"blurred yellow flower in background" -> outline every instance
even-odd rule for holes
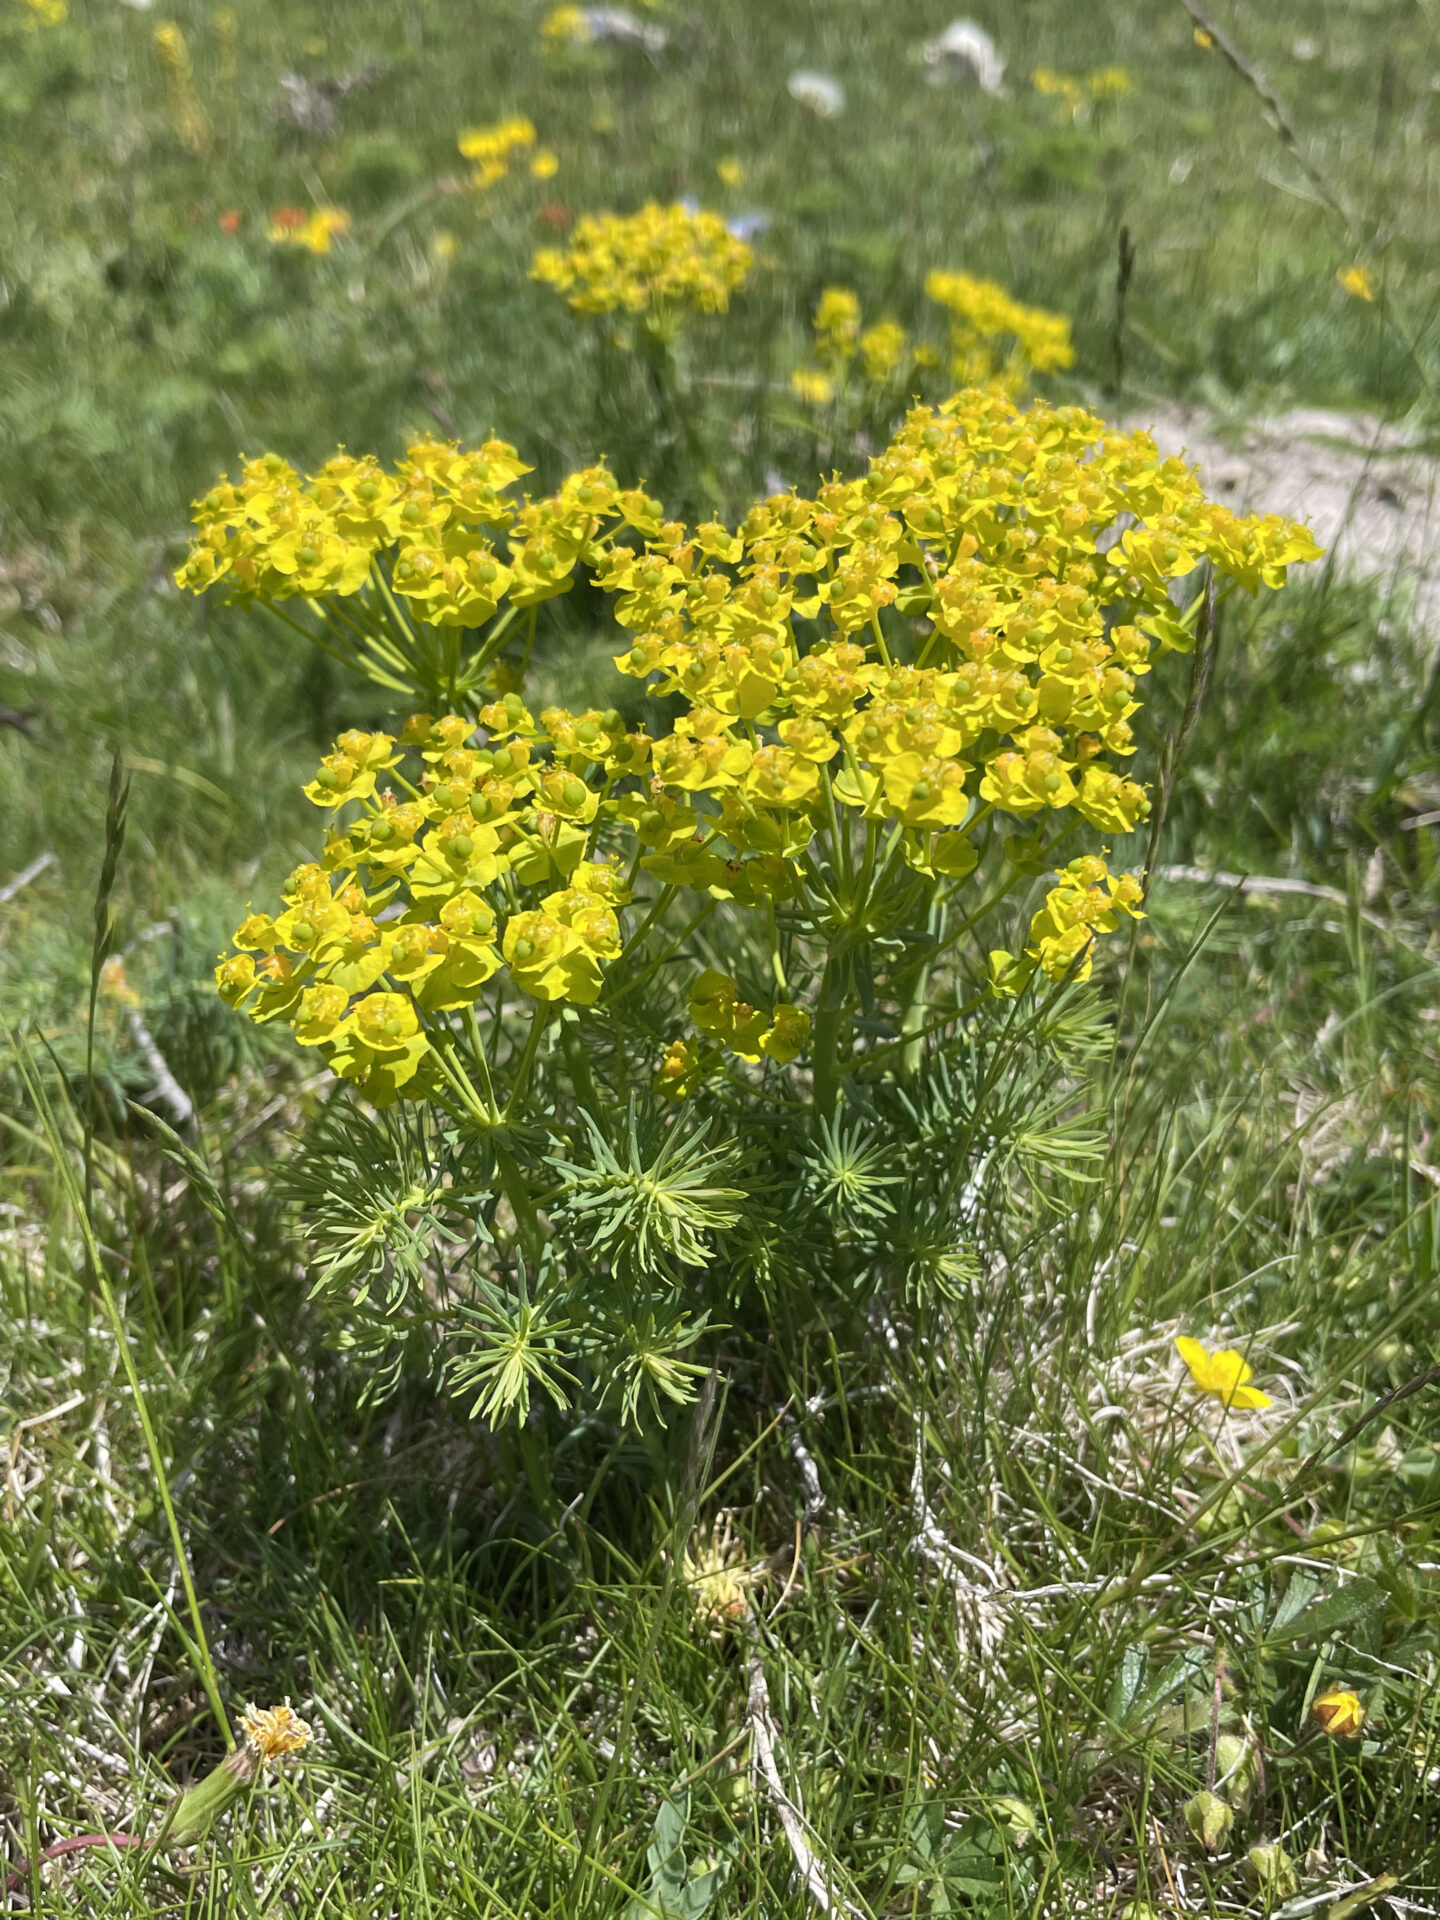
[[[1373,303],[1376,294],[1373,279],[1367,268],[1354,264],[1340,270],[1337,275],[1337,282],[1346,293],[1363,301]]]
[[[475,162],[471,177],[471,185],[482,190],[507,175],[512,154],[535,145],[537,135],[533,122],[526,116],[511,116],[489,126],[464,129],[457,137],[457,146],[463,157]],[[550,176],[534,164],[543,156],[537,152],[532,163],[532,170],[541,178]]]
[[[562,5],[553,9],[545,18],[541,26],[541,37],[546,40],[557,41],[571,40],[582,41],[589,37],[583,9],[575,5]]]
[[[268,240],[274,245],[300,248],[318,256],[329,255],[334,239],[346,235],[350,228],[350,216],[341,209],[330,207],[317,208],[308,216],[300,209],[286,207],[278,210],[271,218],[267,232]]]
[[[790,382],[792,390],[800,399],[811,405],[822,406],[829,403],[833,397],[833,386],[827,375],[817,369],[799,368],[792,373]]]

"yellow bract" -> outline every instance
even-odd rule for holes
[[[592,316],[622,311],[638,314],[661,309],[692,308],[708,313],[726,312],[731,295],[743,286],[754,262],[750,246],[730,233],[720,215],[675,204],[667,209],[651,202],[632,215],[586,215],[577,224],[567,249],[543,249],[535,256],[531,276],[561,293],[573,309]]]
[[[1259,1409],[1272,1405],[1270,1396],[1247,1384],[1252,1376],[1252,1369],[1240,1353],[1232,1349],[1223,1349],[1210,1354],[1201,1343],[1189,1337],[1180,1336],[1175,1343],[1196,1387],[1220,1400],[1226,1408]]]

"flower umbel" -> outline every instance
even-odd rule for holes
[[[754,262],[750,246],[730,233],[720,215],[677,204],[667,208],[651,202],[632,215],[587,215],[578,222],[567,249],[542,249],[535,257],[531,276],[560,292],[575,311],[594,316],[623,310],[637,314],[658,308],[691,307],[710,314],[727,311],[731,294],[742,288]]]

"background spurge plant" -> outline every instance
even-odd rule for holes
[[[556,1402],[684,1398],[705,1332],[786,1313],[862,1309],[877,1290],[917,1306],[962,1270],[964,1165],[1004,1138],[1006,1105],[1063,1146],[1066,1082],[1043,1044],[1073,1016],[1097,936],[1141,913],[1142,876],[1108,870],[1105,843],[1147,819],[1147,786],[1130,775],[1138,684],[1157,654],[1192,648],[1208,572],[1228,590],[1273,585],[1318,550],[1304,528],[1209,503],[1188,466],[1078,408],[1018,404],[992,387],[913,411],[865,476],[756,502],[739,528],[669,522],[659,502],[592,466],[542,500],[516,493],[526,469],[511,446],[414,445],[395,471],[342,453],[305,479],[272,454],[204,497],[181,584],[265,607],[414,710],[391,731],[345,731],[305,790],[326,821],[318,857],[289,876],[280,910],[251,913],[217,972],[223,995],[259,1022],[284,1020],[346,1083],[296,1171],[327,1277],[345,1293],[349,1340],[369,1344],[382,1381],[419,1348],[491,1417],[526,1409],[537,1382]],[[614,701],[578,712],[526,703],[539,606],[584,578],[614,609]],[[1029,908],[1028,931],[987,948],[987,926]],[[637,682],[655,697],[653,724],[635,723]]]

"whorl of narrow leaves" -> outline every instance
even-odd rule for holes
[[[713,1254],[715,1236],[736,1225],[744,1191],[720,1182],[736,1166],[735,1148],[707,1149],[708,1122],[694,1129],[682,1124],[667,1129],[653,1116],[642,1123],[632,1099],[621,1139],[613,1144],[589,1115],[584,1116],[586,1160],[552,1156],[548,1161],[564,1182],[555,1215],[572,1235],[586,1237],[593,1252],[638,1275],[658,1275],[672,1262],[684,1267],[703,1267]]]

